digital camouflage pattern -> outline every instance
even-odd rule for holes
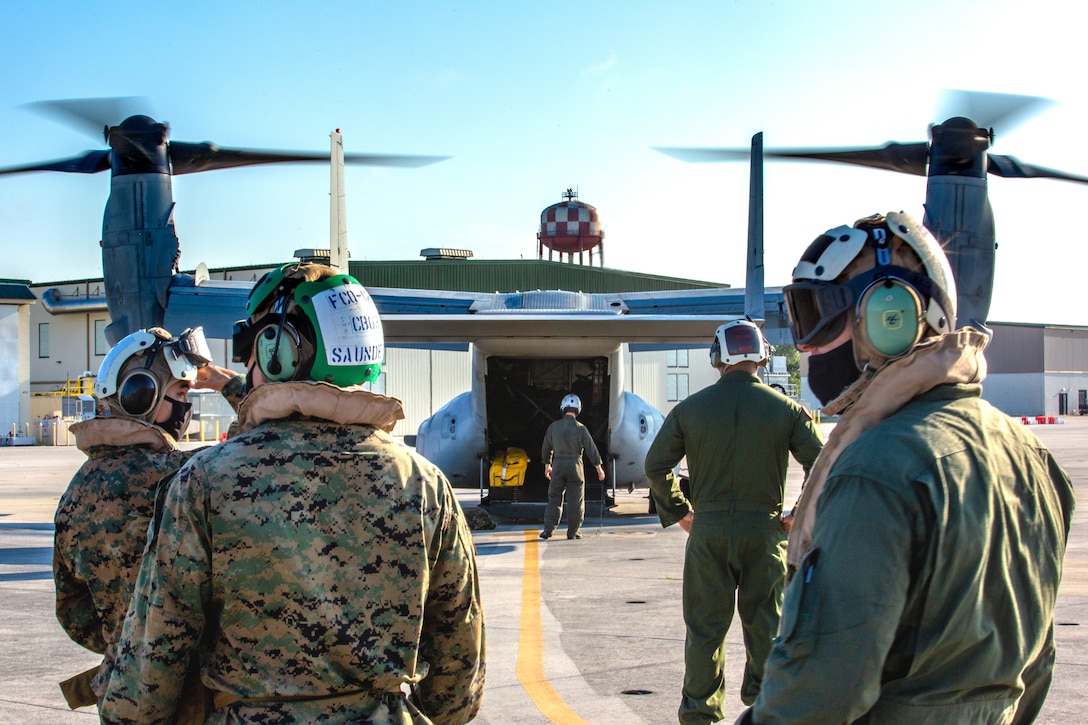
[[[55,516],[54,569],[57,619],[73,641],[102,655],[118,638],[136,580],[154,506],[156,487],[160,479],[181,467],[194,451],[180,451],[174,438],[157,426],[127,417],[111,416],[85,420],[70,427],[78,448],[89,456],[61,496]],[[246,387],[244,375],[227,382],[222,393],[236,410]],[[100,696],[106,683],[95,680],[94,689]]]
[[[438,469],[387,434],[401,413],[400,402],[358,389],[341,389],[325,383],[290,382],[259,385],[240,406],[237,436],[192,458],[172,481],[164,501],[154,544],[144,561],[102,708],[103,722],[171,722],[190,651],[200,647],[203,683],[218,693],[210,723],[464,723],[476,716],[485,680],[483,619],[471,535],[450,485]]]
[[[247,378],[245,374],[240,374],[227,381],[219,392],[226,400],[234,412],[238,412],[241,403],[248,391]]]
[[[83,421],[71,427],[79,448],[89,455],[61,497],[56,511],[53,567],[56,592],[56,617],[72,640],[100,655],[118,638],[136,579],[153,512],[156,487],[161,477],[178,469],[192,453],[180,451],[173,438],[156,426],[128,418],[109,417]]]

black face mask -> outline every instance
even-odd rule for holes
[[[191,415],[191,403],[178,401],[171,398],[166,398],[165,401],[171,403],[171,413],[169,418],[165,422],[156,424],[172,436],[176,441],[180,439],[182,432],[187,428]]]
[[[825,353],[809,356],[808,382],[812,391],[824,406],[835,399],[848,387],[860,377],[860,372],[855,365],[852,340],[848,341]]]

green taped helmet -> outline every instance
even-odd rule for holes
[[[268,273],[254,286],[247,303],[247,319],[235,324],[233,361],[247,363],[253,355],[255,364],[268,381],[308,380],[321,381],[344,387],[375,381],[379,376],[384,358],[384,337],[378,312],[369,294],[356,279],[324,265],[296,263],[285,265]]]

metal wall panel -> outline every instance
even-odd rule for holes
[[[671,373],[688,375],[688,396],[716,382],[719,378],[719,372],[709,364],[708,347],[687,348],[688,358],[688,367],[667,367],[668,352],[663,351],[634,353],[630,355],[629,376],[631,380],[625,389],[635,393],[666,415],[675,407],[678,401],[668,401],[667,376]]]
[[[0,434],[6,434],[14,429],[21,431],[24,418],[21,408],[21,399],[24,397],[22,385],[27,382],[23,377],[19,357],[19,346],[21,334],[20,323],[25,321],[20,314],[20,307],[16,305],[0,305]],[[28,402],[22,406],[28,408]]]
[[[1044,343],[1045,371],[1049,373],[1071,373],[1075,374],[1088,373],[1088,331],[1081,329],[1055,328],[1046,328],[1044,332]]]
[[[989,374],[1006,374],[1041,373],[1044,368],[1044,346],[1043,337],[1044,329],[1040,326],[1024,326],[996,323],[991,325],[994,335],[985,352]]]
[[[995,407],[1012,416],[1034,416],[1046,414],[1044,383],[1043,375],[1030,373],[1012,374],[1000,374],[988,374],[982,385],[982,397]]]
[[[392,433],[397,436],[415,435],[421,423],[457,395],[470,389],[471,357],[466,352],[434,351],[398,348],[387,348],[384,369],[386,377],[386,394],[402,400],[406,418],[399,422]]]
[[[645,399],[649,404],[663,413],[667,414],[665,407],[666,398],[665,373],[666,352],[662,351],[628,353],[627,358],[628,362],[624,389]]]

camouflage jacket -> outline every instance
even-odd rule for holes
[[[71,427],[78,448],[88,456],[61,497],[55,517],[55,531],[53,564],[56,595],[56,617],[73,641],[102,655],[118,638],[136,579],[153,511],[157,483],[183,465],[194,451],[181,451],[173,437],[158,426],[125,417],[110,416],[83,421]],[[236,411],[245,387],[245,376],[239,376],[225,384],[222,394]],[[96,680],[95,690],[102,692]]]
[[[117,640],[135,582],[153,511],[156,486],[160,478],[178,469],[192,453],[180,451],[172,436],[156,426],[128,418],[111,417],[86,420],[71,427],[79,448],[88,456],[61,497],[56,511],[53,567],[56,592],[56,617],[73,641],[97,653],[105,653],[108,644]]]
[[[388,434],[403,413],[399,401],[354,388],[343,389],[323,383],[273,383],[259,386],[243,401],[234,435],[219,446],[194,456],[173,480],[164,498],[152,548],[143,564],[101,711],[103,722],[171,722],[189,653],[199,647],[203,682],[218,693],[210,723],[265,722],[465,723],[477,713],[483,690],[483,619],[471,536],[450,485],[434,466]]]

